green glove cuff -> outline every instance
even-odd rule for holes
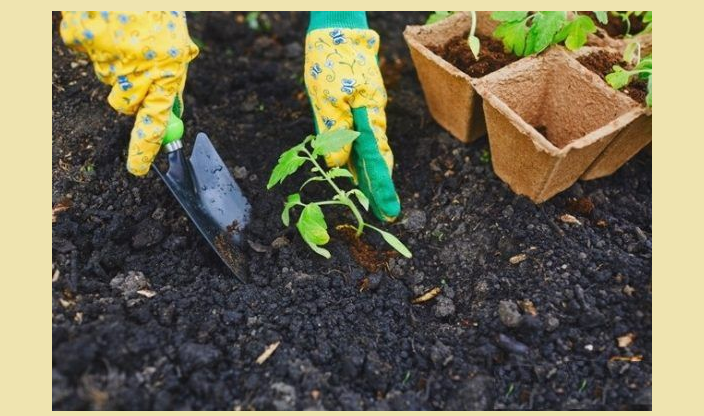
[[[368,29],[366,14],[364,11],[311,11],[310,16],[310,21],[307,33],[317,29],[334,28],[365,29]]]

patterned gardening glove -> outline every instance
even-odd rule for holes
[[[338,152],[326,155],[326,161],[329,166],[340,166],[347,163],[360,189],[368,197],[373,213],[381,220],[392,221],[400,214],[400,202],[392,180],[393,156],[387,141],[385,108],[387,97],[377,60],[379,44],[379,34],[368,29],[365,12],[312,12],[306,38],[305,57],[305,82],[313,110],[317,132],[346,128],[358,131],[360,135],[352,144]]]
[[[179,118],[183,112],[182,98],[188,63],[198,55],[198,48],[189,37],[184,12],[163,12],[156,11],[136,13],[126,12],[62,12],[63,17],[60,27],[61,37],[69,47],[87,54],[93,63],[97,77],[103,82],[113,87],[107,101],[115,110],[128,115],[136,114],[136,121],[131,133],[127,163],[127,170],[137,176],[145,175],[159,150],[172,110]]]

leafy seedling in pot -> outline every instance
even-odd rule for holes
[[[564,43],[568,49],[573,50],[581,48],[586,42],[589,34],[596,32],[596,26],[589,16],[573,13],[570,17],[566,11],[540,11],[531,13],[524,11],[497,11],[492,13],[491,18],[501,22],[492,35],[496,38],[502,40],[505,50],[519,56],[526,56],[539,53],[555,44]],[[605,12],[595,12],[600,21],[606,18]]]
[[[355,188],[348,191],[343,190],[332,180],[336,178],[353,178],[352,172],[344,168],[334,167],[327,170],[316,160],[320,157],[338,151],[344,147],[350,145],[360,134],[350,130],[342,129],[322,133],[315,136],[309,135],[299,144],[281,154],[278,163],[274,168],[267,185],[267,190],[280,183],[287,177],[293,174],[306,162],[312,164],[311,172],[315,175],[304,182],[299,189],[299,191],[312,182],[327,182],[335,192],[335,196],[329,200],[307,203],[303,203],[299,192],[289,195],[282,211],[281,219],[284,225],[288,226],[290,221],[290,210],[298,206],[302,207],[296,226],[303,240],[309,245],[312,250],[326,258],[330,258],[330,252],[321,246],[326,244],[330,238],[327,231],[327,226],[321,206],[342,205],[348,207],[357,221],[356,236],[360,236],[365,228],[370,228],[381,234],[382,238],[403,256],[410,258],[412,255],[408,248],[395,236],[364,221],[357,203],[367,211],[369,207],[369,201],[362,191]]]
[[[646,25],[644,29],[639,33],[647,33],[652,31],[652,11],[611,11],[612,14],[619,17],[622,21],[626,27],[624,35],[626,36],[630,36],[631,26],[630,17],[632,16],[641,17],[642,22]]]
[[[614,88],[620,90],[626,86],[636,77],[647,81],[647,95],[645,100],[648,107],[652,107],[652,54],[641,59],[640,52],[641,48],[639,42],[630,42],[624,50],[623,60],[628,64],[633,65],[632,69],[628,70],[618,65],[613,66],[614,72],[607,74],[605,78],[606,82]]]
[[[480,43],[479,38],[475,35],[476,29],[477,16],[475,11],[470,11],[471,19],[471,25],[467,40],[469,48],[477,61],[479,59]],[[425,24],[432,24],[437,22],[443,20],[454,13],[450,11],[434,11],[428,18]]]

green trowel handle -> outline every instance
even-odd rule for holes
[[[166,132],[162,142],[162,146],[166,146],[168,151],[169,146],[166,145],[180,141],[184,131],[184,125],[182,120],[175,114],[171,112],[166,128]]]

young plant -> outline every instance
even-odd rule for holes
[[[613,65],[613,72],[605,76],[605,81],[615,89],[620,89],[628,85],[634,78],[647,80],[647,88],[646,105],[652,108],[652,54],[641,59],[641,48],[639,42],[630,42],[624,50],[623,61],[632,66],[632,70],[628,70],[618,65]]]
[[[477,18],[475,11],[470,11],[471,17],[471,25],[467,40],[469,48],[477,61],[479,59],[480,43],[479,38],[475,35]],[[432,24],[442,20],[448,17],[455,12],[449,11],[434,11],[428,18],[425,24]]]
[[[267,185],[267,190],[280,183],[287,177],[293,174],[306,162],[312,164],[311,172],[315,175],[304,182],[299,189],[300,192],[307,184],[317,181],[327,182],[336,194],[332,199],[323,201],[306,203],[302,202],[300,193],[289,194],[280,218],[284,225],[288,226],[290,221],[290,210],[294,207],[298,206],[302,207],[296,226],[303,240],[309,245],[312,250],[326,258],[330,258],[330,252],[320,246],[327,244],[330,238],[327,232],[327,226],[321,207],[329,205],[342,205],[348,207],[357,221],[356,236],[360,236],[365,228],[370,228],[381,234],[382,238],[403,256],[410,258],[412,255],[408,248],[397,238],[389,233],[365,222],[353,198],[367,211],[369,207],[369,200],[360,189],[343,190],[332,180],[336,178],[353,178],[352,172],[344,168],[334,167],[328,170],[324,169],[317,159],[321,156],[338,151],[344,147],[351,144],[359,136],[358,132],[344,129],[340,129],[306,137],[303,142],[282,153],[277,164],[274,168]]]
[[[531,13],[524,11],[497,11],[492,13],[491,18],[501,22],[492,35],[502,41],[507,52],[512,52],[518,56],[526,56],[539,53],[554,44],[564,43],[568,49],[573,50],[581,48],[586,42],[589,34],[596,32],[596,26],[589,16],[573,13],[570,17],[566,11],[540,11]],[[603,12],[595,12],[600,21],[606,17]]]
[[[619,17],[626,26],[625,36],[630,36],[631,26],[630,17],[632,16],[641,17],[642,22],[646,25],[644,29],[639,33],[646,33],[652,31],[652,11],[611,11],[612,14]]]

